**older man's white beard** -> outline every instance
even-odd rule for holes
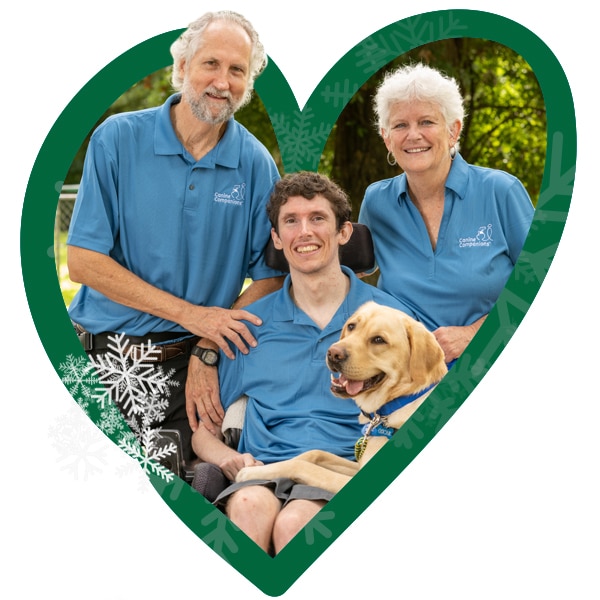
[[[195,117],[202,121],[213,125],[217,125],[225,122],[231,118],[242,104],[242,101],[235,103],[232,98],[230,92],[220,92],[212,88],[207,88],[201,95],[196,95],[187,83],[185,83],[182,90],[182,95],[188,103]],[[226,99],[227,103],[215,114],[211,108],[210,100],[207,98],[207,94]]]

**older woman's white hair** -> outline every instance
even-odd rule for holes
[[[403,66],[387,74],[377,89],[374,108],[379,132],[385,136],[389,135],[390,117],[391,108],[396,104],[401,102],[422,101],[435,103],[439,108],[449,129],[458,120],[462,125],[465,115],[463,100],[458,84],[454,78],[444,75],[439,71],[421,63]]]
[[[243,105],[249,100],[252,92],[254,81],[267,65],[267,55],[256,31],[250,22],[244,17],[236,12],[224,10],[215,12],[208,12],[190,24],[177,40],[171,45],[170,49],[173,59],[173,69],[171,80],[173,88],[177,91],[182,90],[183,82],[179,67],[183,60],[189,62],[197,52],[200,43],[205,29],[214,21],[221,20],[236,24],[243,28],[250,38],[252,45],[248,85]]]

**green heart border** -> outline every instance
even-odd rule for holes
[[[336,496],[278,556],[271,559],[193,489],[178,478],[170,484],[151,474],[152,484],[170,508],[202,540],[264,593],[275,596],[284,593],[301,575],[423,449],[463,403],[502,352],[531,305],[551,265],[565,225],[574,184],[576,156],[576,127],[573,101],[567,78],[553,53],[535,34],[512,20],[486,12],[466,10],[442,10],[409,17],[378,30],[345,54],[317,86],[301,112],[292,91],[272,59],[255,86],[272,120],[287,171],[318,168],[320,154],[335,121],[352,94],[341,97],[338,90],[356,90],[375,72],[398,56],[418,46],[444,38],[475,37],[504,43],[527,60],[537,77],[547,103],[548,137],[545,171],[531,230],[513,273],[485,323],[459,361],[413,418],[371,462]],[[86,357],[75,335],[66,334],[71,328],[58,283],[53,254],[53,225],[61,183],[82,141],[109,105],[125,90],[151,72],[170,64],[169,46],[181,29],[150,38],[118,57],[93,77],[67,105],[49,132],[34,163],[23,204],[21,231],[21,254],[23,277],[31,315],[48,356],[56,371],[66,356]],[[310,124],[312,149],[299,156],[295,144],[282,143],[286,129],[299,123]]]

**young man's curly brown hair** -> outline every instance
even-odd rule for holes
[[[316,172],[303,171],[286,175],[276,183],[267,206],[267,213],[273,227],[278,233],[278,219],[282,205],[284,205],[290,197],[299,196],[310,200],[319,195],[325,197],[330,203],[336,218],[336,225],[338,232],[345,222],[351,220],[351,206],[347,194],[333,181],[329,178]]]

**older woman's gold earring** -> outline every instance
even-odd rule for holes
[[[394,155],[393,155],[391,151],[389,151],[387,155],[387,161],[390,166],[396,166],[397,162]]]

